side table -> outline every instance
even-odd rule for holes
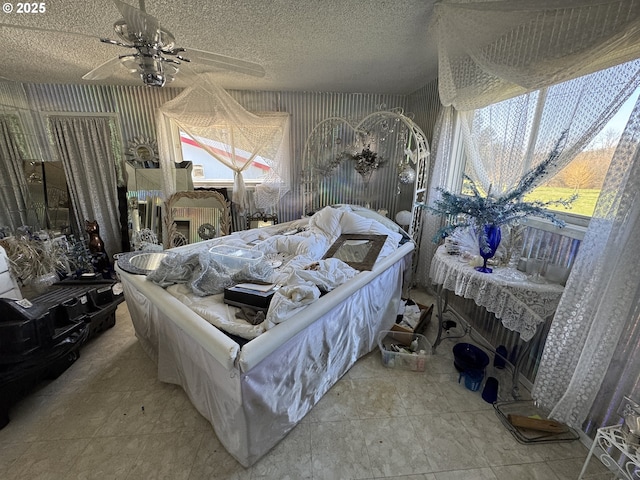
[[[430,273],[431,280],[436,286],[436,304],[439,327],[437,337],[433,345],[434,352],[442,340],[444,314],[448,307],[448,293],[452,292],[456,295],[473,300],[478,305],[485,308],[501,321],[503,326],[518,333],[520,340],[526,343],[525,348],[520,348],[514,367],[512,394],[515,399],[519,398],[518,387],[519,373],[522,360],[527,353],[533,338],[542,330],[541,326],[554,314],[564,290],[564,286],[548,283],[540,284],[529,281],[511,281],[500,273],[505,268],[495,268],[493,273],[478,272],[459,256],[447,254],[443,246],[439,246],[433,258]]]
[[[603,451],[598,455],[601,462],[610,470],[616,473],[617,478],[623,478],[629,480],[637,480],[640,476],[640,453],[636,447],[631,447],[625,439],[620,425],[599,428],[588,455],[582,469],[578,480],[582,480],[589,463],[597,447]],[[621,459],[617,461],[610,452],[612,449],[620,455]]]

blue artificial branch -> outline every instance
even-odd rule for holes
[[[515,223],[529,216],[534,216],[547,219],[560,228],[565,226],[565,222],[557,218],[555,214],[546,208],[553,206],[563,206],[568,209],[578,196],[574,194],[569,199],[561,199],[543,202],[538,200],[528,201],[521,200],[525,194],[535,187],[544,176],[548,175],[549,166],[555,163],[560,155],[566,142],[567,131],[562,134],[547,158],[534,168],[524,174],[517,184],[505,194],[499,197],[492,196],[490,189],[487,195],[483,197],[474,181],[466,175],[464,177],[469,183],[472,195],[455,194],[438,187],[441,197],[430,206],[423,203],[416,203],[418,207],[425,208],[435,214],[445,216],[451,219],[450,223],[438,230],[432,241],[437,242],[459,228],[466,227],[480,227],[484,225],[507,225]]]

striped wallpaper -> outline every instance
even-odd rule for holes
[[[402,108],[407,115],[411,115],[430,140],[439,105],[436,82],[432,82],[411,95],[308,92],[228,91],[232,96],[250,112],[273,111],[288,112],[291,116],[292,183],[294,187],[281,201],[277,213],[281,222],[297,218],[304,213],[302,194],[300,187],[302,153],[307,137],[317,123],[330,116],[342,117],[355,124],[367,115],[381,109]],[[122,146],[126,153],[128,141],[139,135],[156,139],[155,113],[157,108],[180,93],[180,89],[170,88],[155,89],[144,87],[90,85],[14,84],[0,81],[0,107],[29,109],[33,122],[32,128],[40,139],[46,139],[45,128],[47,114],[59,113],[82,114],[105,114],[114,116],[119,127],[122,138]],[[396,205],[396,182],[386,179],[379,190],[377,205]],[[53,158],[45,142],[41,142],[44,161]],[[403,204],[398,209],[410,209],[411,198],[402,198]],[[389,168],[390,175],[396,174]]]

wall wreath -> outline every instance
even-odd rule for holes
[[[198,235],[204,240],[214,239],[217,235],[216,227],[209,223],[204,223],[198,227]]]

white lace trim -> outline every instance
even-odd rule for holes
[[[439,247],[432,261],[430,275],[433,282],[461,297],[472,299],[500,319],[505,327],[519,333],[522,340],[527,341],[531,340],[535,334],[539,325],[554,314],[564,290],[562,286],[554,284],[537,284],[529,281],[517,282],[507,281],[494,274],[480,273],[466,263],[461,262],[461,257],[447,254],[443,247]],[[494,272],[500,269],[496,267]]]

